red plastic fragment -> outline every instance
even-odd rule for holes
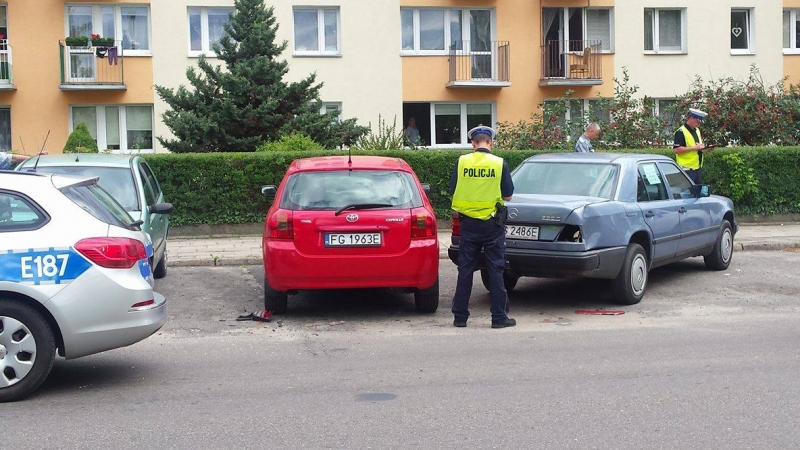
[[[607,310],[601,309],[587,310],[579,309],[574,311],[576,314],[593,315],[622,315],[626,312],[622,310]]]

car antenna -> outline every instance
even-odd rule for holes
[[[48,132],[43,143],[39,153],[37,156],[36,162],[34,163],[33,172],[35,172],[39,161],[45,146],[50,133],[50,129]]]
[[[23,140],[22,139],[21,135],[19,136],[20,138],[22,149],[24,154],[26,154],[26,153]]]

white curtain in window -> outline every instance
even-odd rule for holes
[[[414,50],[414,38],[413,15],[413,9],[401,9],[401,25],[402,31],[401,42],[402,50]]]
[[[658,36],[660,50],[678,51],[682,50],[681,17],[681,10],[659,10],[659,32]]]
[[[115,31],[115,8],[112,6],[103,6],[101,9],[101,21],[102,19],[101,31],[100,33],[102,37],[107,38],[112,38],[117,39]]]
[[[606,9],[586,9],[587,40],[597,40],[602,41],[602,48],[605,52],[611,50],[610,44],[611,40],[610,14],[610,10]]]
[[[294,10],[294,24],[295,50],[302,51],[319,51],[318,34],[318,14],[316,10],[300,9]]]
[[[201,12],[200,8],[189,8],[189,33],[190,49],[193,51],[202,51],[202,31]]]
[[[149,11],[148,7],[121,7],[121,18],[123,35],[122,40],[123,48],[128,49],[135,49],[146,50],[150,49],[149,40]]]
[[[128,130],[152,130],[152,108],[149,106],[126,106],[126,124]]]
[[[654,44],[653,40],[654,36],[654,11],[651,9],[644,9],[644,50],[649,51],[654,50]]]
[[[338,10],[334,9],[325,9],[323,13],[324,27],[325,51],[334,51],[334,52],[338,50]]]
[[[786,49],[791,48],[791,12],[787,10],[783,10],[783,48]]]
[[[93,139],[97,139],[97,130],[96,107],[93,106],[89,107],[72,107],[72,131],[76,128],[79,123],[85,123]]]
[[[120,147],[119,111],[119,107],[115,106],[107,106],[105,109],[106,142],[108,148],[115,149],[119,149]]]
[[[445,23],[444,18],[444,10],[419,10],[420,34],[420,50],[444,50],[445,29],[444,28]]]
[[[73,37],[82,36],[88,37],[93,33],[92,20],[92,6],[67,6],[69,36]]]
[[[213,45],[218,43],[219,41],[225,33],[224,27],[229,21],[231,10],[214,8],[215,9],[209,9],[208,14],[208,31],[209,37],[208,48],[209,52],[213,50]]]

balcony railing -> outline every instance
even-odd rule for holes
[[[602,85],[602,44],[600,40],[565,40],[563,41],[547,41],[542,47],[542,75],[538,85],[542,86],[565,85]]]
[[[510,43],[506,41],[477,42],[473,41],[456,41],[451,48],[449,58],[449,81],[446,87],[503,87],[510,86]]]
[[[0,39],[0,89],[13,89],[13,75],[12,52],[11,46],[7,39]]]
[[[118,40],[113,47],[94,47],[90,46],[80,47],[66,46],[63,42],[59,42],[59,47],[61,62],[61,82],[60,89],[65,90],[127,89],[124,82],[124,51]]]

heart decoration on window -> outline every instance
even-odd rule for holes
[[[731,31],[734,36],[738,38],[742,33],[742,31],[743,31],[741,27],[733,27]]]

